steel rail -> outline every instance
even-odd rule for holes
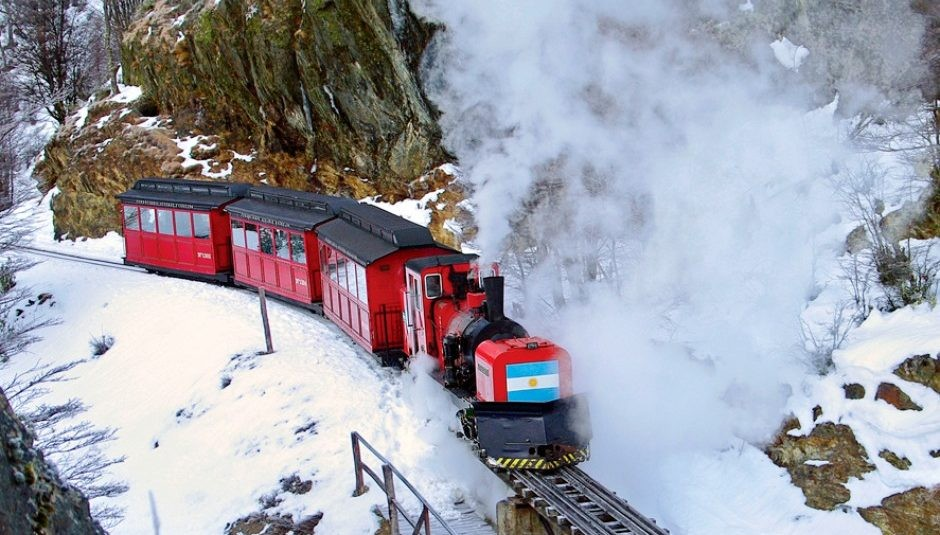
[[[97,258],[62,252],[21,245],[14,245],[10,248],[13,249],[51,258],[87,264],[139,272],[147,272],[143,268],[139,268],[134,266],[129,266],[122,263],[111,260]]]
[[[520,470],[503,472],[498,474],[516,490],[518,494],[541,514],[554,522],[566,532],[575,535],[611,535],[615,534],[648,535],[666,535],[668,531],[656,525],[654,521],[644,516],[617,495],[577,468],[565,467],[554,472],[548,473]]]

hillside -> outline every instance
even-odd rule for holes
[[[87,113],[60,130],[45,150],[44,162],[37,168],[43,190],[60,189],[54,203],[57,235],[97,237],[120,226],[114,215],[115,196],[142,176],[169,176],[231,180],[366,197],[381,195],[388,199],[413,198],[449,186],[455,177],[437,168],[452,159],[443,148],[434,106],[425,97],[418,77],[422,55],[436,28],[412,15],[405,3],[365,0],[342,2],[304,2],[291,0],[215,2],[160,0],[142,6],[137,18],[125,33],[121,52],[124,81],[140,87],[140,97],[130,106],[119,98],[98,94],[86,104]],[[463,195],[455,184],[442,199],[452,218]],[[434,225],[438,239],[455,244],[455,238],[442,228],[442,217]]]

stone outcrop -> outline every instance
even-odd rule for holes
[[[884,401],[889,404],[902,411],[911,410],[920,411],[924,409],[912,401],[908,394],[907,394],[896,385],[884,382],[879,384],[876,392],[875,399]]]
[[[466,197],[454,176],[438,167],[452,159],[442,147],[436,112],[424,95],[418,77],[422,55],[436,28],[414,17],[404,1],[354,0],[340,2],[317,0],[158,0],[145,7],[125,35],[122,52],[125,81],[142,87],[143,96],[129,104],[99,95],[84,118],[65,125],[48,146],[36,172],[44,190],[59,188],[52,205],[57,236],[96,237],[120,228],[114,195],[128,189],[138,177],[155,176],[238,181],[350,196],[358,199],[379,195],[390,202],[446,188],[436,203],[430,227],[437,240],[454,246],[458,239],[444,229],[445,220],[469,217],[456,206]],[[191,141],[188,153],[180,146]]]
[[[899,470],[909,470],[912,464],[908,458],[900,456],[889,450],[886,449],[879,452],[879,456],[887,462]]]
[[[914,356],[907,359],[894,370],[894,374],[905,380],[923,385],[932,389],[940,395],[940,358],[933,358],[928,354]]]
[[[225,535],[314,535],[316,527],[322,518],[322,514],[306,517],[295,523],[291,515],[284,515],[261,513],[255,513],[227,525],[224,531]]]
[[[854,383],[842,385],[844,390],[846,399],[856,400],[863,399],[866,393],[865,388],[861,384]]]
[[[893,495],[883,499],[880,506],[859,509],[859,513],[864,519],[880,528],[884,535],[932,535],[940,533],[940,486],[929,490],[923,487],[919,487],[902,493]]]
[[[844,484],[852,477],[859,478],[876,468],[869,463],[866,451],[857,441],[851,427],[827,422],[817,425],[808,436],[791,436],[787,431],[798,428],[798,424],[794,418],[788,422],[765,451],[772,461],[789,472],[792,482],[803,491],[808,506],[829,511],[850,499],[850,493]]]
[[[237,0],[222,2],[191,0],[158,0],[125,34],[122,53],[125,77],[129,83],[140,85],[162,113],[173,114],[179,126],[191,130],[209,127],[215,132],[248,139],[262,152],[305,153],[318,169],[317,174],[337,174],[348,170],[387,189],[385,182],[403,185],[449,159],[440,143],[441,135],[434,108],[424,96],[418,77],[421,57],[436,28],[414,17],[405,1],[367,0]]]
[[[81,493],[63,483],[54,469],[47,465],[42,454],[33,448],[33,437],[14,415],[4,393],[0,390],[0,462],[0,534],[73,535],[105,534],[103,530],[91,517],[87,500]]]

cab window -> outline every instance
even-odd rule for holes
[[[441,297],[443,293],[442,288],[442,278],[440,274],[425,275],[425,296],[429,299],[435,299]]]

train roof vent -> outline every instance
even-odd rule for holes
[[[353,206],[344,207],[339,215],[339,217],[354,226],[398,247],[429,246],[436,245],[430,232],[427,228],[412,222],[374,206],[361,204]]]
[[[137,181],[131,191],[151,192],[163,194],[206,195],[215,196],[238,197],[244,196],[248,188],[248,184],[175,179],[154,178],[145,178]]]
[[[292,190],[267,186],[255,186],[250,189],[248,197],[254,199],[269,203],[300,210],[334,214],[344,206],[356,204],[353,200],[345,198]]]

